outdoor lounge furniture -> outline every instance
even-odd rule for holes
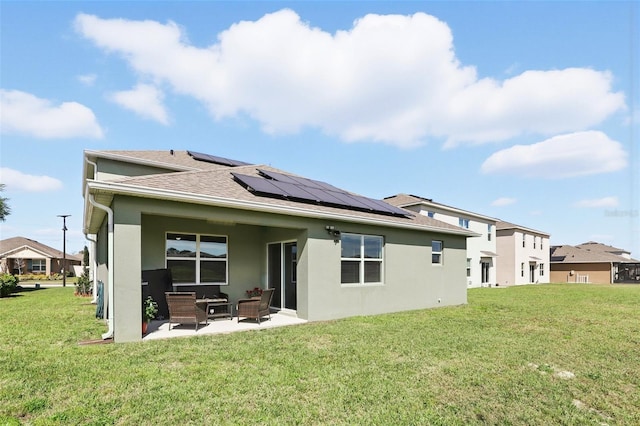
[[[196,331],[197,331],[199,323],[203,322],[208,323],[208,319],[206,309],[206,305],[198,304],[196,302],[196,292],[166,292],[165,294],[169,312],[169,331],[171,328],[171,324],[195,324]]]
[[[268,316],[270,320],[270,310],[269,308],[274,290],[275,289],[271,288],[263,291],[262,296],[248,299],[239,299],[237,305],[237,317],[239,322],[241,317],[245,318],[256,319],[259,325],[261,317]]]

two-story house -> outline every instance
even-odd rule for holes
[[[496,266],[499,261],[497,253],[496,238],[496,225],[498,219],[435,202],[431,199],[407,194],[399,194],[385,198],[386,202],[437,220],[464,228],[474,232],[477,236],[467,237],[466,274],[468,287],[488,287],[497,284]]]
[[[497,285],[504,286],[539,283],[550,283],[550,277],[549,234],[504,221],[499,221],[496,227],[497,253],[499,254],[500,260],[497,270]]]

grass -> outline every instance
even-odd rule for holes
[[[486,424],[640,424],[640,286],[542,285],[494,289],[470,289],[469,305],[357,318],[260,331],[126,344],[79,346],[78,341],[97,338],[106,327],[93,317],[94,307],[73,295],[73,288],[53,288],[21,292],[15,297],[0,300],[0,424],[56,425],[61,424],[154,424],[424,424],[447,425]]]

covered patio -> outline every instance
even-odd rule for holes
[[[180,325],[172,324],[170,331],[168,320],[155,320],[149,323],[147,333],[143,337],[143,341],[181,337],[186,337],[207,335],[224,334],[243,331],[250,331],[304,324],[308,321],[282,312],[277,313],[272,313],[270,319],[264,318],[259,324],[257,321],[249,319],[242,319],[238,322],[237,318],[209,320],[207,325],[202,324],[198,326],[197,331],[193,324]]]

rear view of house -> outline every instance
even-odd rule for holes
[[[477,234],[469,230],[337,188],[327,183],[291,174],[266,165],[258,165],[194,152],[172,151],[85,151],[84,176],[84,231],[95,243],[96,279],[105,283],[109,330],[102,336],[123,342],[140,340],[142,270],[166,269],[171,272],[173,290],[193,289],[205,296],[219,289],[228,295],[232,302],[244,297],[246,290],[257,287],[275,289],[271,309],[311,321],[384,313],[466,303],[466,238]]]
[[[503,286],[539,283],[549,283],[549,234],[504,221],[499,221],[496,228],[497,244],[497,250],[499,257],[497,276],[498,285]]]
[[[498,260],[499,262],[496,246],[496,225],[498,219],[435,202],[431,199],[407,194],[398,194],[384,199],[389,203],[423,215],[432,218],[467,229],[477,235],[467,238],[466,274],[468,287],[489,287],[495,285],[497,281],[496,273]]]
[[[567,245],[553,246],[550,251],[551,269],[551,281],[562,283],[598,283],[602,284],[619,283],[640,283],[640,261],[633,259],[628,251],[592,241],[575,246]]]

